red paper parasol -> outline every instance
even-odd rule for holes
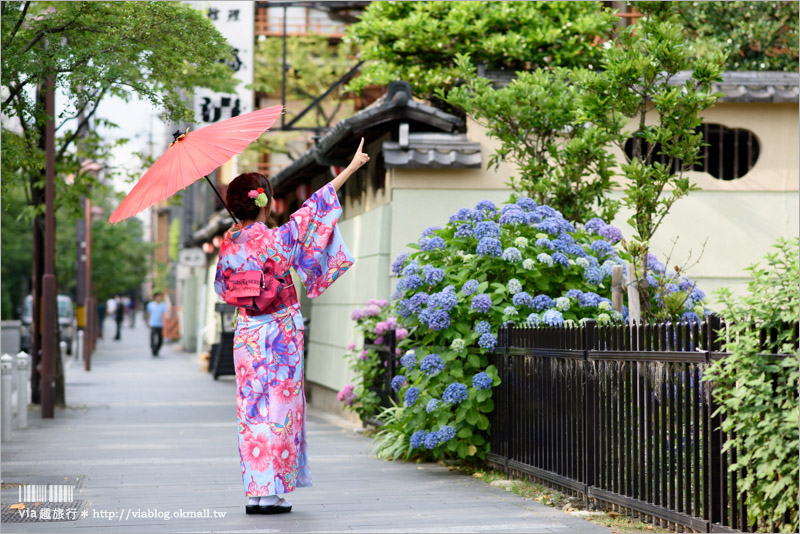
[[[283,106],[277,105],[234,117],[176,137],[176,140],[142,177],[109,218],[110,223],[115,223],[135,215],[165,199],[199,179],[205,177],[213,187],[206,175],[242,151],[269,128],[283,112]],[[218,192],[214,188],[215,193],[222,199]]]

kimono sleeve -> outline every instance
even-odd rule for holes
[[[222,256],[220,256],[217,264],[214,283],[214,289],[216,293],[221,300],[224,300],[225,295],[226,291],[225,279],[223,269],[223,260]]]
[[[335,189],[330,183],[317,191],[294,213],[290,217],[289,221],[280,227],[279,233],[283,246],[287,249],[290,266],[294,268],[306,287],[307,297],[312,298],[319,296],[351,266],[355,260],[343,240],[337,223],[342,211]]]

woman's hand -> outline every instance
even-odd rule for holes
[[[338,191],[342,185],[346,182],[349,177],[370,160],[369,156],[365,153],[362,150],[364,143],[364,138],[362,137],[358,148],[350,164],[337,176],[331,181],[331,183],[336,191]]]

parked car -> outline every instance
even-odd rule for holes
[[[70,297],[65,295],[57,295],[59,341],[65,341],[67,344],[67,353],[72,355],[72,344],[74,332],[74,324],[75,320],[73,303]],[[32,300],[32,296],[28,295],[25,299],[22,311],[21,339],[20,342],[21,350],[29,353],[31,349]]]

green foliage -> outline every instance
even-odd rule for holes
[[[697,188],[684,174],[697,160],[703,137],[696,129],[702,122],[701,112],[714,104],[720,93],[711,93],[711,84],[721,79],[723,56],[717,52],[698,58],[694,58],[691,42],[687,42],[676,19],[648,3],[640,6],[647,15],[634,25],[622,30],[613,44],[603,51],[602,72],[594,73],[582,72],[580,78],[586,89],[581,105],[586,120],[596,125],[622,150],[627,139],[633,137],[633,158],[619,166],[626,181],[622,203],[634,213],[628,221],[636,233],[630,246],[637,268],[643,314],[646,318],[650,311],[647,305],[646,257],[651,239],[675,202]],[[692,70],[692,76],[684,85],[669,85],[670,80],[679,71]],[[668,158],[665,164],[648,160],[653,154],[662,154]],[[632,120],[634,129],[632,133],[627,126]],[[672,166],[677,160],[678,170]]]
[[[601,11],[599,2],[371,2],[359,22],[348,28],[348,35],[360,49],[362,59],[367,60],[361,75],[347,87],[357,91],[370,84],[386,85],[396,79],[410,82],[416,95],[424,98],[431,97],[436,89],[450,90],[459,81],[458,56],[469,55],[476,64],[482,64],[491,69],[526,70],[555,66],[584,66],[597,65],[599,56],[597,42],[606,38],[612,27],[612,18]]]
[[[561,211],[566,218],[573,221],[587,220],[595,215],[612,220],[619,203],[607,197],[613,185],[611,180],[614,158],[604,148],[609,142],[608,132],[582,120],[580,102],[583,96],[582,86],[573,83],[573,69],[557,68],[519,73],[516,79],[506,87],[495,89],[489,80],[479,76],[467,57],[459,57],[458,62],[465,84],[455,88],[446,95],[439,93],[449,103],[465,110],[477,121],[487,127],[487,133],[501,142],[490,158],[490,167],[505,161],[517,164],[519,177],[512,177],[510,184],[513,190]]]
[[[98,299],[107,299],[117,294],[123,294],[135,289],[144,282],[148,271],[150,254],[157,245],[144,241],[141,220],[132,218],[110,226],[105,219],[92,221],[93,238],[92,249],[92,280],[94,292]]]
[[[6,191],[4,200],[9,208],[0,211],[0,224],[2,228],[0,235],[0,248],[4,260],[0,263],[2,276],[0,278],[2,285],[0,291],[2,298],[2,320],[14,319],[17,315],[17,308],[22,305],[24,297],[28,294],[29,280],[32,274],[31,223],[20,215],[26,202],[22,188],[13,188]]]
[[[765,1],[761,2],[739,1],[722,2],[692,1],[688,2],[667,2],[669,9],[677,11],[686,36],[697,43],[698,57],[713,50],[721,50],[727,54],[726,70],[741,71],[798,71],[798,29],[800,25],[800,4],[795,1]]]
[[[800,242],[795,238],[791,240],[779,240],[771,253],[766,256],[766,265],[756,264],[748,269],[752,275],[747,294],[736,300],[729,289],[718,290],[719,299],[724,308],[721,313],[728,323],[724,350],[732,354],[714,363],[702,378],[714,382],[714,395],[721,405],[717,412],[723,416],[722,431],[734,433],[735,437],[726,442],[724,450],[735,449],[738,461],[729,467],[731,472],[745,466],[747,475],[738,479],[736,491],[745,495],[750,521],[760,526],[759,531],[799,532],[798,504],[800,480],[798,419],[800,412],[797,389],[800,382],[798,347],[793,335],[800,315],[798,249]],[[774,339],[767,333],[765,343],[760,342],[761,332],[778,332]],[[787,355],[783,357],[768,356],[770,353]],[[772,520],[777,530],[768,529]],[[784,514],[788,514],[789,521],[784,523]]]
[[[2,141],[2,192],[12,183],[38,181],[44,167],[44,155],[40,145],[47,118],[42,100],[32,97],[32,90],[52,75],[61,94],[66,95],[63,111],[55,120],[59,137],[56,152],[59,175],[75,174],[75,183],[67,189],[61,181],[60,194],[71,188],[74,194],[57,195],[59,205],[75,213],[78,199],[95,181],[92,176],[79,172],[79,157],[102,161],[107,144],[91,132],[76,145],[79,128],[92,119],[100,101],[107,96],[115,96],[128,100],[133,93],[163,109],[166,120],[193,121],[192,111],[186,105],[184,96],[198,86],[230,91],[235,85],[231,69],[220,61],[230,55],[230,48],[211,22],[198,11],[176,2],[81,2],[3,2],[2,7],[2,83],[8,90],[2,102],[2,114],[19,121],[21,128],[12,134],[4,121]],[[84,123],[70,120],[81,116]],[[107,120],[105,126],[115,126]]]

